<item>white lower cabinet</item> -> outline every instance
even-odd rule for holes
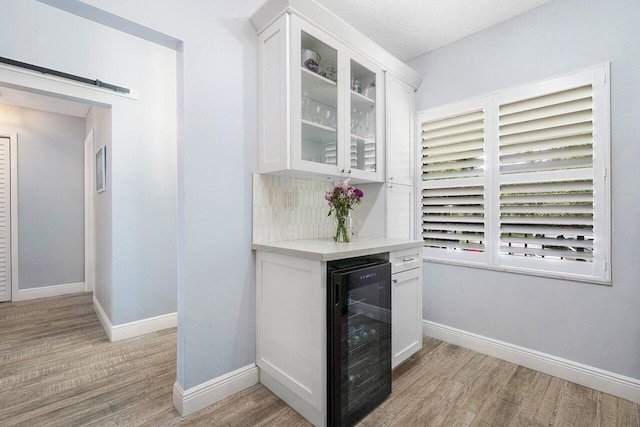
[[[390,257],[392,265],[392,369],[422,348],[422,265],[421,248],[408,250],[391,252]]]
[[[265,252],[257,251],[256,264],[256,363],[260,370],[260,382],[262,383],[299,413],[316,426],[326,426],[326,262]]]
[[[256,363],[260,370],[260,382],[315,426],[327,426],[327,316],[326,312],[327,294],[327,262],[301,257],[256,250]],[[421,323],[422,313],[422,298],[421,247],[388,252],[392,268],[392,369],[422,347]]]

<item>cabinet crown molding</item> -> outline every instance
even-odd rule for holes
[[[355,29],[341,18],[321,5],[312,0],[269,0],[254,13],[250,19],[258,34],[262,33],[266,29],[281,16],[287,13],[296,15],[314,24],[330,35],[339,39],[349,47],[360,54],[367,56],[385,71],[393,74],[417,90],[422,83],[423,77],[416,71]]]

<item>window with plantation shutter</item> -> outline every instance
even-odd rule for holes
[[[474,102],[485,107],[461,112],[459,104],[418,114],[422,124],[423,192],[423,224],[426,258],[454,261],[480,260],[485,266],[537,274],[546,274],[590,281],[609,282],[610,270],[607,262],[610,250],[610,205],[607,174],[609,159],[609,117],[608,64],[555,79],[494,93]],[[486,253],[484,258],[457,255],[461,251]]]
[[[435,112],[434,117],[424,117],[422,124],[422,169],[423,191],[422,203],[423,235],[426,254],[433,256],[452,257],[458,259],[472,259],[485,252],[485,203],[484,199],[485,159],[484,149],[485,131],[485,115],[483,105],[471,103],[457,106],[444,112]]]
[[[594,177],[593,160],[593,93],[591,84],[579,87],[499,105],[500,183],[500,254],[546,258],[570,262],[593,262],[593,181]]]

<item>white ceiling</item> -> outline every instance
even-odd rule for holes
[[[403,61],[411,59],[509,19],[548,2],[550,0],[316,0],[365,35]]]
[[[0,104],[6,104],[65,115],[82,118],[86,118],[90,108],[90,105],[63,99],[15,89],[7,87],[0,86]]]

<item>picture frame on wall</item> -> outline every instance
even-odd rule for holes
[[[96,154],[96,192],[100,193],[106,190],[106,146],[103,145]]]

